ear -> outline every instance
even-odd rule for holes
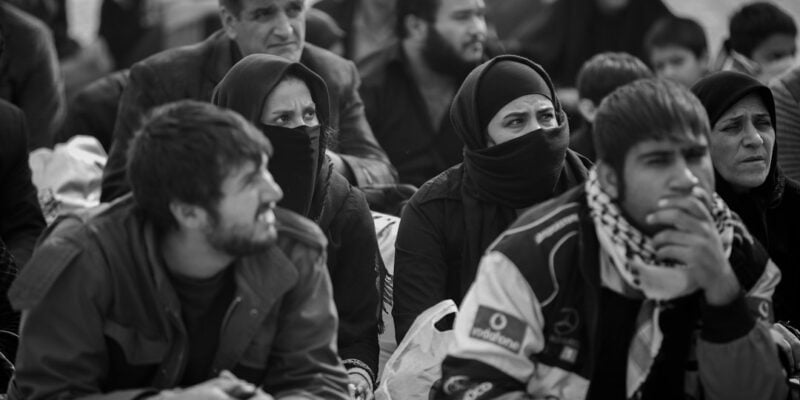
[[[585,98],[581,98],[578,102],[578,109],[583,118],[590,123],[594,123],[596,112],[596,107],[593,101]]]
[[[405,28],[408,33],[408,37],[416,40],[420,40],[424,39],[427,35],[428,29],[428,22],[416,16],[412,15],[406,15],[404,22]]]
[[[220,5],[219,9],[220,15],[221,23],[226,34],[231,40],[235,40],[237,36],[237,32],[236,27],[239,22],[239,18],[235,14],[229,10],[224,6]]]
[[[601,160],[596,163],[596,168],[600,185],[613,201],[619,198],[619,183],[618,179],[620,179],[617,175],[616,171],[609,165]]]
[[[196,230],[206,226],[208,219],[208,213],[201,207],[177,201],[172,201],[169,206],[171,213],[181,228]]]

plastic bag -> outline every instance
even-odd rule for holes
[[[94,137],[79,135],[73,137],[66,143],[56,145],[54,149],[42,148],[32,151],[29,156],[29,163],[32,173],[32,180],[38,191],[38,198],[47,222],[51,223],[58,215],[79,210],[86,209],[99,205],[103,169],[107,160],[107,156],[98,140]]]
[[[382,373],[385,365],[397,347],[393,317],[392,318],[393,298],[393,281],[395,257],[395,242],[400,221],[397,217],[372,211],[372,213],[379,249],[385,269],[382,274],[383,278],[383,291],[381,313],[381,317],[383,328],[379,333],[379,345],[380,349],[379,362],[379,373]]]
[[[448,299],[443,301],[428,309],[417,317],[405,337],[387,363],[380,380],[380,384],[375,394],[375,400],[428,400],[432,385],[441,377],[441,364],[445,357],[449,346],[453,339],[452,322],[457,312],[457,307],[453,301]]]

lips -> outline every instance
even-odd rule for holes
[[[766,161],[766,157],[762,156],[750,156],[743,159],[742,158],[742,162],[762,162]]]
[[[280,43],[272,44],[268,45],[268,48],[273,49],[278,49],[283,48],[292,47],[296,46],[296,42],[283,42],[285,43]]]
[[[270,224],[275,222],[275,216],[273,211],[274,205],[272,204],[267,204],[259,207],[256,215],[256,219],[261,222],[270,223]]]

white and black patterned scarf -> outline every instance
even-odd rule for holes
[[[628,296],[633,292],[645,298],[636,321],[636,330],[629,349],[627,375],[627,394],[630,399],[645,380],[660,348],[663,336],[657,321],[664,302],[690,294],[699,289],[696,283],[690,280],[684,265],[658,260],[651,238],[642,233],[625,219],[618,206],[601,187],[598,181],[596,168],[592,168],[586,183],[587,201],[601,248],[601,273],[603,285],[616,292]],[[735,231],[744,229],[720,197],[713,193],[711,212],[722,240],[726,256],[730,255]]]

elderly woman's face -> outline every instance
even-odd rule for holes
[[[542,128],[552,128],[558,125],[553,104],[548,98],[540,94],[528,94],[520,97],[510,102],[501,108],[490,121],[487,127],[487,141],[489,147],[500,144]]]
[[[766,106],[757,94],[750,94],[739,101],[726,111],[713,127],[710,137],[710,151],[715,170],[737,191],[742,192],[758,187],[766,180],[770,167],[775,138],[775,133]]]
[[[316,112],[315,104],[311,96],[310,91],[306,84],[302,81],[296,78],[287,78],[280,82],[267,97],[262,114],[261,120],[265,125],[279,126],[290,128],[295,128],[301,126],[317,126],[319,123]]]

